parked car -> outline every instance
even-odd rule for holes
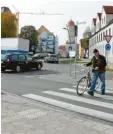
[[[43,59],[48,56],[48,53],[37,53],[33,55],[33,59]]]
[[[43,62],[41,61],[35,60],[32,58],[33,57],[27,54],[15,53],[10,54],[6,53],[8,54],[2,54],[1,57],[1,71],[5,71],[6,69],[13,70],[18,73],[23,69],[25,70],[33,68],[36,68],[37,70],[41,70],[42,66],[43,68]]]
[[[49,54],[48,56],[44,58],[44,62],[51,63],[49,62],[54,63],[59,63],[59,60],[58,55],[54,54]]]

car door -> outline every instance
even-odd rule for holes
[[[10,60],[10,66],[11,68],[15,68],[15,67],[18,63],[18,55],[16,54],[12,54],[8,56]]]
[[[35,66],[35,62],[34,64],[35,58],[33,61],[33,57],[29,55],[27,55],[26,58],[27,59],[29,68],[34,68]]]
[[[28,62],[25,55],[21,54],[18,55],[19,60],[18,63],[21,67],[21,68],[26,69],[24,68],[28,68]]]

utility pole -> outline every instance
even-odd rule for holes
[[[69,38],[69,43],[71,47],[71,37],[70,36],[68,27],[66,28],[62,28],[65,30],[67,30]],[[72,66],[71,63],[71,56],[70,58],[70,77],[71,75]]]

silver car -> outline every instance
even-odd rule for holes
[[[44,58],[44,62],[51,63],[59,63],[59,60],[58,55],[54,54],[49,54],[48,56]]]

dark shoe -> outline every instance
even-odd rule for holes
[[[105,95],[105,92],[101,92],[101,95]]]
[[[94,93],[89,91],[88,90],[88,94],[92,96],[94,96]]]

